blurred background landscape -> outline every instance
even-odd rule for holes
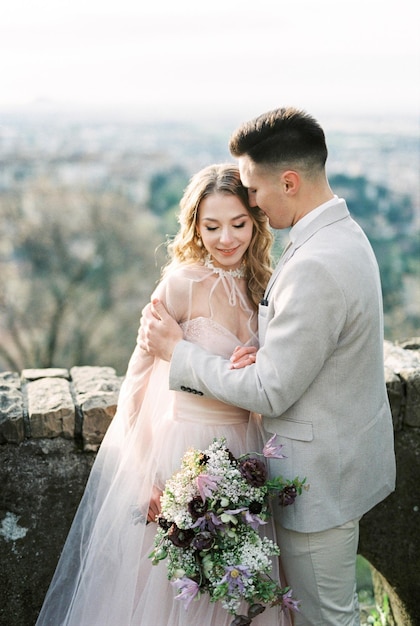
[[[141,309],[148,300],[165,261],[165,241],[176,232],[178,203],[190,175],[209,163],[232,160],[227,149],[230,133],[242,122],[275,107],[292,105],[306,110],[318,119],[325,130],[329,149],[328,172],[333,190],[347,200],[350,211],[370,238],[380,265],[383,287],[386,338],[396,340],[420,334],[420,41],[418,35],[420,5],[409,0],[352,0],[351,4],[328,0],[299,0],[289,6],[276,0],[261,0],[255,7],[236,0],[138,2],[131,0],[45,0],[42,5],[26,0],[16,0],[4,7],[0,24],[0,356],[0,371],[37,367],[110,364],[123,374],[135,342]],[[275,257],[281,249],[286,233],[276,233]]]
[[[17,370],[30,367],[70,367],[74,365],[110,365],[123,375],[134,344],[141,310],[151,295],[166,257],[165,242],[176,232],[178,203],[191,174],[211,162],[231,161],[227,147],[230,129],[227,123],[134,120],[117,117],[97,120],[87,115],[64,114],[45,102],[34,105],[29,113],[3,113],[0,143],[0,370]],[[393,340],[417,335],[420,327],[420,151],[416,123],[411,128],[406,119],[394,128],[342,119],[341,124],[326,121],[329,152],[328,171],[333,191],[347,200],[350,211],[367,233],[377,256],[382,276],[386,338]],[[280,253],[286,233],[277,232],[274,256]]]

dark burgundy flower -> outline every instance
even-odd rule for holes
[[[198,519],[198,518],[203,517],[206,512],[207,512],[208,506],[207,500],[203,501],[200,496],[195,496],[188,504],[188,510],[194,521]]]
[[[229,449],[227,449],[228,457],[231,464],[235,465],[237,463],[237,459],[234,456]]]
[[[294,484],[288,485],[283,488],[283,490],[279,494],[279,501],[282,506],[288,506],[294,503],[297,496],[297,490]]]
[[[253,618],[265,611],[266,607],[263,605],[259,603],[255,603],[249,607],[248,612],[247,611],[249,618]]]
[[[161,516],[159,516],[157,522],[158,524],[163,530],[168,531],[171,526],[172,526],[172,522],[170,522],[165,518]]]
[[[250,458],[240,461],[239,467],[241,474],[249,485],[256,487],[260,487],[264,485],[267,479],[267,470],[265,464],[261,461],[255,458]]]
[[[191,529],[181,529],[174,524],[173,523],[168,533],[168,537],[173,544],[178,547],[183,548],[188,547],[191,543],[194,537],[194,531]]]
[[[249,512],[255,515],[261,513],[263,507],[261,503],[254,501],[252,502],[251,502],[248,508],[249,508]]]
[[[204,465],[208,462],[209,458],[209,456],[203,453],[202,453],[199,458],[198,461],[198,465]]]
[[[237,615],[231,623],[231,626],[248,626],[252,623],[252,619],[250,617],[243,615]]]
[[[208,550],[214,545],[215,539],[213,534],[207,531],[202,531],[204,532],[197,533],[194,538],[191,545],[198,550]]]

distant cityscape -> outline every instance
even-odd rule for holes
[[[100,116],[96,119],[89,117],[43,113],[38,115],[11,113],[0,114],[0,190],[9,190],[15,186],[23,187],[32,180],[47,175],[59,184],[84,186],[93,189],[105,186],[123,189],[135,200],[144,201],[147,194],[147,181],[154,172],[181,166],[189,175],[210,162],[232,160],[226,147],[232,127],[227,122],[219,124],[194,121],[150,121]],[[331,130],[326,129],[329,149],[328,174],[342,173],[351,176],[363,176],[375,184],[381,184],[391,191],[410,196],[414,205],[418,224],[420,224],[420,137],[418,120],[401,120],[400,124],[390,123],[388,128],[385,120],[369,124],[369,120],[362,121],[357,126],[354,120],[331,121]]]
[[[158,277],[166,248],[160,245],[177,229],[175,212],[189,176],[210,163],[232,161],[227,145],[233,124],[189,120],[145,120],[131,118],[70,116],[51,111],[50,115],[24,115],[13,113],[0,115],[0,265],[2,280],[0,287],[0,370],[80,363],[111,364],[123,373],[132,347],[141,308],[149,298]],[[328,172],[334,191],[346,199],[350,210],[371,240],[381,272],[384,303],[385,337],[394,340],[420,335],[420,144],[416,125],[404,119],[400,125],[336,120],[326,130],[329,149]],[[280,254],[287,233],[277,232],[273,256]]]

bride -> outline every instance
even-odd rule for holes
[[[85,491],[38,619],[36,626],[219,626],[229,626],[233,617],[218,603],[209,603],[205,594],[192,603],[186,611],[168,580],[165,561],[155,566],[149,557],[153,547],[160,494],[168,478],[179,469],[181,459],[188,448],[206,449],[215,438],[225,437],[233,456],[261,450],[265,442],[259,418],[245,410],[191,393],[169,391],[168,385],[168,363],[152,358],[136,346],[130,361],[120,394],[117,412],[100,448]],[[272,239],[265,217],[260,211],[249,207],[246,188],[242,187],[236,165],[224,164],[207,167],[193,176],[180,203],[180,230],[169,247],[171,258],[154,293],[182,326],[185,338],[227,358],[238,345],[257,346],[257,306],[270,275],[270,250]],[[289,618],[276,607],[268,609],[252,621],[255,626],[289,626]],[[272,524],[265,532],[273,537]],[[278,577],[278,567],[275,563],[273,575]]]

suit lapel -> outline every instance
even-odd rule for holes
[[[300,247],[317,232],[321,229],[335,222],[339,221],[348,217],[349,213],[346,203],[343,199],[339,199],[336,204],[329,207],[325,210],[316,218],[311,221],[298,235],[295,241],[289,243],[282,254],[274,271],[267,285],[264,298],[268,299],[271,289],[283,267],[293,256],[296,251]]]
[[[275,281],[283,266],[288,258],[293,255],[294,249],[294,245],[292,241],[289,241],[288,245],[285,248],[278,262],[272,275],[271,276],[266,288],[265,294],[267,295],[271,289],[271,288]]]

